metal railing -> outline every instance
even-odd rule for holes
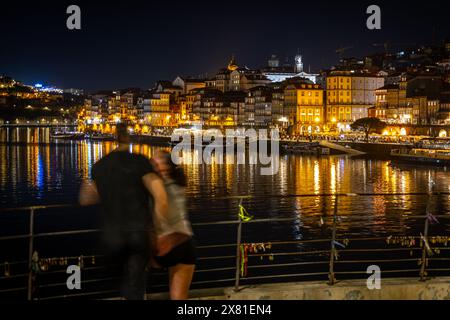
[[[208,268],[202,267],[196,270],[193,285],[217,285],[221,283],[227,285],[234,283],[234,291],[240,291],[244,282],[259,281],[279,282],[284,279],[296,279],[327,278],[329,286],[337,282],[336,276],[343,280],[351,276],[362,277],[367,271],[355,268],[349,270],[337,271],[336,266],[360,266],[369,264],[394,263],[398,265],[417,262],[420,268],[407,266],[399,269],[383,269],[383,274],[407,274],[418,276],[421,281],[427,281],[429,272],[444,274],[450,271],[450,247],[446,248],[447,240],[450,244],[450,235],[429,236],[431,224],[439,223],[438,219],[449,219],[450,215],[434,215],[430,213],[433,196],[449,196],[450,192],[413,193],[354,193],[287,195],[270,196],[270,198],[304,198],[325,197],[334,200],[332,216],[320,216],[321,225],[331,222],[327,229],[331,232],[331,237],[322,239],[296,240],[284,241],[280,240],[252,243],[243,241],[243,234],[250,225],[273,223],[298,222],[299,217],[255,219],[242,213],[244,200],[256,199],[250,196],[217,197],[212,199],[220,200],[238,200],[237,219],[221,221],[192,223],[194,228],[206,227],[210,228],[228,226],[236,229],[236,242],[198,246],[198,250],[228,251],[220,255],[199,255],[199,264],[213,262],[217,264]],[[427,207],[424,215],[405,214],[400,217],[423,220],[423,232],[412,236],[398,237],[397,242],[406,242],[397,247],[373,247],[376,243],[390,241],[385,237],[361,237],[348,239],[345,235],[338,235],[338,226],[343,221],[358,221],[362,222],[373,219],[373,215],[339,215],[339,200],[345,198],[374,197],[395,197],[398,196],[428,196]],[[82,229],[52,232],[35,232],[36,219],[41,210],[70,208],[74,205],[51,205],[4,209],[0,212],[28,211],[28,233],[0,237],[0,243],[9,241],[28,240],[27,260],[0,263],[6,274],[0,277],[0,281],[14,279],[27,278],[27,285],[4,289],[0,288],[0,293],[6,294],[19,291],[26,291],[28,300],[37,298],[34,293],[38,289],[66,286],[63,282],[40,284],[36,282],[37,270],[39,266],[36,256],[35,240],[41,238],[68,236],[99,233],[100,229]],[[66,294],[40,298],[45,299],[113,294],[113,290],[105,290],[66,295]],[[283,258],[290,257],[294,260],[278,263],[256,263],[250,264],[250,260],[269,258]],[[69,258],[83,266],[83,259],[101,259],[101,255],[87,255],[66,257],[65,264]],[[285,270],[277,273],[273,272],[248,276],[247,270],[265,270],[269,268],[276,270],[294,268],[293,272]],[[231,275],[209,280],[196,280],[199,275],[226,273]],[[112,281],[111,277],[82,280],[86,284],[91,284]],[[24,272],[12,275],[8,270],[13,266],[18,266],[26,264]],[[355,254],[360,255],[355,259],[338,259],[339,254]],[[318,216],[302,216],[300,220],[317,222]],[[42,274],[51,275],[65,273],[63,270],[43,271]],[[434,261],[444,263],[445,267],[431,268],[429,264]],[[360,258],[365,254],[383,255],[383,259],[379,258]],[[82,268],[92,272],[103,268],[97,265]],[[260,251],[245,252],[246,248],[262,247]],[[411,257],[392,256],[393,253],[399,254],[409,252]],[[165,276],[165,272],[154,272],[152,276]],[[360,245],[349,249],[346,242]],[[265,246],[272,248],[282,248],[271,252],[266,250]],[[435,257],[436,252],[443,253],[444,257]],[[318,246],[311,250],[304,250],[308,246]],[[445,243],[445,246],[435,246],[434,243]],[[309,261],[302,257],[313,256]],[[293,250],[286,250],[290,246],[294,246]],[[413,257],[416,252],[420,257]],[[155,285],[162,288],[166,285]],[[316,270],[320,265],[322,270]]]

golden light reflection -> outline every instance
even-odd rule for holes
[[[287,172],[289,169],[290,164],[291,166],[291,161],[287,159],[282,159],[282,161],[280,161],[279,175],[280,183],[280,194],[285,194],[288,192],[287,189]]]
[[[319,162],[317,161],[318,160],[314,161],[314,192],[315,194],[319,194],[321,192],[320,183],[321,183],[320,170]]]
[[[8,173],[8,165],[7,165],[10,160],[8,156],[9,156],[9,149],[5,147],[1,147],[3,148],[0,148],[0,182],[2,190],[5,190],[6,188],[7,181],[6,177]]]
[[[333,161],[331,164],[330,173],[330,192],[334,194],[335,193],[337,192],[337,167],[336,162]]]
[[[444,189],[449,188],[448,171],[436,175],[436,170],[419,168],[407,169],[399,169],[391,166],[385,161],[351,159],[338,157],[284,156],[280,158],[280,169],[277,175],[261,177],[258,165],[248,165],[248,156],[245,165],[237,165],[235,156],[230,155],[224,156],[225,164],[221,164],[218,158],[214,156],[211,165],[195,164],[204,151],[200,149],[192,152],[182,152],[183,166],[189,176],[189,192],[195,195],[199,194],[206,195],[223,193],[235,195],[256,193],[263,194],[311,194],[349,192],[399,193],[422,192],[432,187],[428,183],[433,180],[439,180],[439,186]],[[118,146],[115,142],[98,142],[78,141],[69,143],[46,145],[31,144],[21,147],[1,146],[0,184],[4,188],[19,188],[18,182],[26,181],[32,190],[40,191],[58,179],[59,183],[68,183],[63,176],[70,172],[82,178],[88,178],[93,164],[112,151]],[[382,216],[399,209],[405,212],[414,212],[417,202],[417,196],[376,196],[374,197],[344,197],[339,200],[340,215],[350,215],[367,211],[382,218],[369,221],[373,225],[381,226],[387,222]],[[295,214],[331,214],[333,209],[333,199],[316,196],[296,199],[289,202],[288,209]],[[31,141],[43,141],[49,130],[21,130],[11,129],[11,135]],[[131,151],[150,157],[161,147],[132,144]],[[342,229],[349,227],[343,224]]]

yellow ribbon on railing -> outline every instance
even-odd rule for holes
[[[239,216],[242,221],[247,222],[254,218],[253,217],[253,216],[249,214],[245,208],[240,204],[239,205]]]

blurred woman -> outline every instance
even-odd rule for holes
[[[196,261],[195,246],[192,238],[193,234],[186,207],[186,200],[184,189],[186,182],[185,176],[182,169],[172,162],[170,153],[163,151],[158,151],[153,158],[156,170],[164,180],[165,187],[168,197],[169,211],[167,215],[163,216],[156,214],[154,218],[154,227],[156,238],[156,243],[154,255],[154,259],[157,264],[168,269],[169,273],[169,278],[170,298],[173,300],[188,299],[189,288],[192,281]]]

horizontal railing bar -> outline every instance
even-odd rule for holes
[[[99,229],[76,229],[78,230],[63,231],[53,232],[41,233],[37,233],[33,235],[34,238],[45,237],[55,236],[72,235],[101,232],[101,230]],[[30,234],[23,234],[19,235],[9,236],[4,237],[0,237],[0,241],[17,240],[30,238]]]
[[[331,241],[331,239],[315,239],[311,240],[306,240],[280,241],[271,241],[269,242],[273,245],[288,244],[293,244],[310,243],[327,242]]]
[[[235,242],[234,244],[227,244],[215,245],[211,245],[197,246],[196,249],[202,249],[219,248],[230,247],[234,247],[236,246]]]
[[[55,232],[39,233],[35,234],[34,237],[38,238],[38,237],[61,236],[68,235],[72,235],[92,233],[101,232],[101,229],[81,229],[77,230],[73,230]],[[264,241],[266,242],[270,242],[273,244],[306,243],[310,243],[323,242],[330,241],[330,239],[312,239],[310,240],[282,241]],[[387,237],[369,237],[367,238],[340,238],[341,240],[358,241],[381,240],[386,240]],[[31,237],[27,234],[17,235],[4,237],[0,237],[0,241],[7,240],[12,240],[25,239]],[[220,247],[229,247],[237,245],[235,244],[222,244],[224,245],[219,245],[199,246],[200,249]],[[204,223],[204,225],[221,224],[237,224],[237,221],[223,221],[215,223]],[[278,219],[265,219],[263,220],[257,220],[252,222],[274,222],[281,221]],[[408,238],[412,238],[419,239],[421,236],[407,236]],[[432,237],[440,237],[438,236],[429,236]],[[401,236],[393,236],[396,237],[403,237]],[[251,223],[252,221],[246,223]]]
[[[418,272],[421,270],[419,269],[407,269],[405,270],[389,270],[381,271],[384,273],[391,273],[406,272]],[[366,273],[365,271],[364,273]]]
[[[106,291],[102,291],[83,293],[76,293],[68,295],[62,295],[50,297],[39,298],[39,300],[51,300],[56,299],[71,298],[87,296],[105,294],[114,293],[118,293],[118,291],[116,290],[104,290]]]
[[[337,251],[342,252],[348,253],[349,252],[376,252],[395,251],[405,251],[418,250],[422,250],[422,248],[420,247],[412,247],[406,248],[400,247],[402,248],[391,248],[373,249],[342,249]]]
[[[205,284],[219,282],[228,282],[233,281],[236,279],[234,278],[228,278],[224,279],[210,280],[199,281],[195,281],[191,283],[193,284]]]
[[[418,219],[423,218],[427,218],[427,216],[425,215],[403,215],[399,217],[413,218],[417,218]],[[433,217],[440,218],[450,218],[450,215],[446,215],[433,214]]]
[[[0,290],[0,293],[4,293],[18,291],[26,290],[29,288],[25,287],[18,287],[20,288],[4,289]]]
[[[18,207],[2,208],[1,207],[0,212],[19,211],[41,210],[44,209],[60,208],[75,207],[81,207],[77,204],[52,204],[48,205],[40,205],[30,206]]]
[[[78,234],[94,233],[102,231],[99,229],[82,229],[80,230],[74,230],[66,231],[52,232],[42,233],[38,233],[34,235],[35,238],[51,236],[73,235]]]
[[[43,275],[49,275],[61,273],[66,273],[66,269],[62,269],[64,270],[56,270],[48,271],[44,271],[40,273],[41,277]],[[83,271],[89,271],[96,270],[105,269],[108,267],[104,266],[96,266],[94,267],[85,267],[80,270]]]
[[[219,268],[207,269],[203,269],[195,270],[194,273],[202,273],[206,272],[221,271],[228,271],[233,270],[234,272],[235,268],[234,266],[232,267]]]
[[[228,278],[226,279],[209,280],[199,281],[193,281],[191,284],[191,285],[206,284],[220,282],[232,282],[236,279],[232,278]],[[168,287],[168,284],[159,284],[157,285],[153,285],[151,286],[155,288]]]
[[[98,282],[116,280],[121,278],[119,277],[106,277],[108,278],[95,279],[87,280],[83,280],[82,283],[84,284],[89,283],[93,283]],[[39,288],[45,288],[62,286],[66,286],[68,284],[65,282],[63,283],[56,283],[39,285]]]
[[[330,251],[328,250],[317,250],[315,251],[298,252],[276,253],[265,253],[260,254],[258,253],[254,254],[250,254],[248,255],[254,257],[269,256],[276,256],[295,255],[304,255],[322,253],[328,253],[329,255]]]
[[[427,272],[430,271],[450,271],[450,268],[428,268],[427,266]]]
[[[291,217],[287,218],[267,218],[253,219],[244,223],[254,223],[271,222],[286,222],[299,220],[302,218],[300,217]],[[307,219],[313,219],[317,220],[317,218],[313,217],[304,217]]]
[[[286,274],[280,275],[262,276],[257,276],[247,277],[243,277],[242,280],[250,280],[259,279],[278,278],[292,277],[301,276],[309,276],[324,275],[328,275],[328,272],[322,272],[320,273],[313,273],[295,274]]]
[[[207,222],[202,222],[192,223],[192,226],[202,226],[219,225],[233,224],[237,224],[240,222],[237,220],[225,220],[225,221]]]
[[[0,237],[0,241],[17,240],[24,239],[28,239],[30,237],[29,234],[20,234],[22,235],[18,235],[8,236]]]
[[[233,270],[236,268],[232,267],[228,267],[230,268],[222,268],[202,269],[198,269],[194,271],[196,272],[203,272],[220,271]],[[61,270],[44,271],[40,273],[40,276],[45,276],[49,275],[62,273],[66,273],[66,272],[65,268]],[[89,271],[105,269],[107,268],[104,266],[96,266],[94,267],[85,267],[81,270],[85,271]],[[152,276],[167,276],[167,272],[152,272]],[[21,275],[17,275],[5,277],[0,277],[0,280],[4,279],[8,279],[14,277],[24,276],[28,276],[28,274],[19,274]]]
[[[10,266],[15,265],[28,263],[28,261],[15,261],[13,262],[8,262],[0,263],[1,268],[2,267],[6,265],[7,263]]]
[[[351,220],[355,221],[360,220],[368,220],[376,218],[372,215],[364,215],[360,216],[350,215],[337,215],[337,218],[343,220]],[[401,214],[403,215],[398,215],[391,218],[395,218],[396,220],[401,219],[410,219],[408,218],[415,219],[423,219],[428,218],[424,215],[413,215]],[[433,215],[434,217],[439,218],[450,218],[450,215]],[[327,216],[325,217],[321,217],[325,220],[334,218],[331,216]],[[302,220],[306,220],[310,218],[309,217],[305,218],[302,217]],[[391,217],[386,217],[389,218]]]
[[[332,220],[333,216],[309,216],[307,217],[303,216],[299,217],[279,218],[271,218],[253,219],[244,223],[248,224],[254,223],[273,222],[287,222],[300,220],[303,221],[314,220],[318,220],[321,218],[324,220]],[[237,224],[240,222],[237,220],[223,220],[225,221],[210,222],[192,223],[193,226],[203,226],[218,225]],[[371,215],[360,216],[342,215],[337,215],[337,218],[347,220],[367,220],[375,218]],[[421,219],[425,219],[427,217],[424,215],[401,215],[395,217],[396,219],[407,218]],[[434,217],[439,218],[450,218],[450,215],[433,215]]]
[[[421,270],[419,269],[401,269],[397,270],[382,270],[381,273],[390,273],[407,272],[418,272]],[[335,274],[367,274],[367,271],[365,270],[363,271],[345,271],[335,272]]]
[[[82,255],[72,256],[65,257],[63,258],[72,259],[77,259],[81,256],[85,259],[100,258],[104,257],[104,255],[102,254],[92,254],[90,255]],[[62,258],[64,257],[42,257],[39,259],[55,259]]]
[[[399,262],[409,262],[416,261],[416,262],[420,259],[418,258],[408,258],[406,259],[392,259],[386,260],[388,259],[372,260],[338,260],[334,262],[337,264],[342,264],[361,263],[380,263]]]
[[[245,222],[246,224],[251,223],[272,222],[284,222],[295,221],[301,219],[298,217],[291,217],[289,218],[277,218],[257,219],[253,219],[249,221]],[[225,221],[207,222],[202,222],[192,223],[192,226],[206,226],[215,225],[234,224],[238,224],[241,222],[238,220],[223,220]],[[314,219],[311,217],[306,217],[306,219],[310,219],[308,218]]]
[[[315,261],[313,262],[303,262],[293,263],[275,264],[271,264],[259,265],[249,266],[246,268],[250,269],[253,269],[271,267],[282,267],[289,266],[308,265],[327,264],[330,262],[328,261]]]
[[[313,243],[328,242],[332,240],[330,239],[316,239],[314,240],[302,240],[282,241],[262,241],[259,243],[269,243],[272,245],[292,244],[304,244]],[[246,245],[255,243],[253,242],[244,242],[241,244],[246,244]],[[236,244],[233,244],[233,246],[236,246]]]
[[[236,259],[236,256],[234,255],[232,256],[222,256],[206,257],[199,257],[196,259],[201,260],[209,260],[226,259]]]
[[[422,250],[422,248],[420,247],[413,247],[409,248],[396,248],[374,249],[341,249],[337,251],[346,253],[350,252],[375,252],[396,251],[405,251],[418,250]],[[330,251],[328,250],[318,250],[314,251],[299,252],[277,253],[261,253],[249,254],[249,256],[259,257],[264,256],[270,256],[291,255],[300,255],[304,254],[304,255],[320,253],[328,253],[329,255]],[[438,247],[432,247],[435,249]]]
[[[370,237],[352,238],[339,238],[337,239],[338,241],[347,240],[351,242],[354,241],[368,241],[377,240],[386,241],[389,236],[385,237]],[[412,235],[413,236],[392,236],[392,238],[397,238],[406,237],[411,238],[418,239],[422,238],[420,236],[416,236]]]
[[[8,276],[4,276],[0,277],[0,280],[13,279],[17,278],[26,277],[28,276],[28,273],[23,273],[25,274],[17,274]]]

